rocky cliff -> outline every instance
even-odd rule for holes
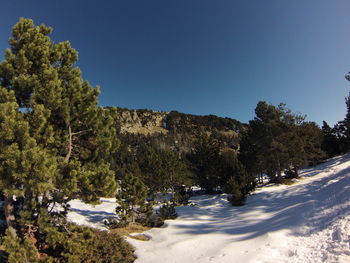
[[[117,121],[119,122],[120,128],[121,133],[143,134],[146,135],[156,133],[167,133],[168,131],[166,128],[166,118],[169,113],[156,111],[146,110],[130,110],[126,109],[118,108],[118,113]]]
[[[146,135],[159,138],[157,139],[170,147],[181,148],[181,151],[189,151],[195,142],[199,140],[205,136],[209,136],[219,141],[223,148],[227,147],[235,150],[239,150],[240,133],[245,129],[245,125],[236,120],[228,118],[224,118],[212,115],[202,116],[180,113],[176,111],[167,112],[163,112],[148,110],[133,110],[118,108],[117,121],[121,134]]]

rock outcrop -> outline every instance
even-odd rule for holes
[[[162,133],[164,134],[168,132],[166,128],[166,117],[168,113],[164,112],[155,111],[147,110],[131,110],[118,108],[118,113],[119,111],[118,117],[118,121],[120,125],[120,129],[121,133],[125,133],[142,134],[146,135],[156,133]]]

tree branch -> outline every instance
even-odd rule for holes
[[[73,148],[73,145],[72,140],[73,136],[80,135],[86,132],[91,131],[93,130],[91,129],[89,129],[76,132],[73,133],[71,129],[71,126],[69,126],[68,129],[69,133],[68,136],[68,151],[65,157],[65,161],[68,162],[71,156]]]
[[[91,131],[93,130],[91,129],[86,129],[88,130],[83,130],[78,132],[72,133],[71,132],[72,136],[79,135],[86,132]]]

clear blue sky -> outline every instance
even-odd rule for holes
[[[294,111],[309,115],[307,119],[322,124],[323,119],[332,124],[344,118],[346,109],[344,99],[350,91],[350,83],[343,77],[350,69],[350,0],[344,0],[166,0],[101,0],[97,1],[85,0],[36,1],[2,0],[1,5],[0,28],[0,49],[3,55],[11,29],[20,17],[33,18],[36,24],[43,23],[54,28],[52,38],[56,41],[69,40],[79,52],[79,65],[85,78],[92,84],[101,86],[100,105],[133,108],[146,108],[164,111],[177,110],[182,112],[202,115],[211,114],[233,118],[246,122],[254,117],[254,109],[259,99],[276,104],[283,102]]]

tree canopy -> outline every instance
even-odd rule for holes
[[[64,209],[69,199],[79,197],[87,201],[96,201],[99,196],[113,195],[117,186],[114,173],[109,164],[119,146],[119,142],[114,122],[109,110],[97,106],[99,88],[90,86],[88,82],[82,79],[80,69],[75,65],[79,55],[71,46],[69,42],[54,43],[49,36],[53,29],[44,25],[36,26],[32,20],[22,18],[14,26],[9,40],[10,48],[6,50],[5,58],[0,64],[0,188],[5,201],[4,210],[9,237],[15,244],[29,233],[25,232],[29,225],[35,229],[35,239],[52,246],[56,241],[63,246],[66,224],[52,207],[59,202]],[[56,222],[47,229],[44,222]]]
[[[264,173],[270,176],[273,181],[281,182],[283,172],[289,170],[293,170],[296,177],[298,169],[322,158],[324,153],[321,151],[322,137],[322,133],[319,127],[315,123],[309,122],[305,122],[305,116],[292,113],[283,103],[276,107],[261,100],[255,109],[256,117],[249,124],[249,128],[242,142],[242,158],[251,172],[258,173]]]

